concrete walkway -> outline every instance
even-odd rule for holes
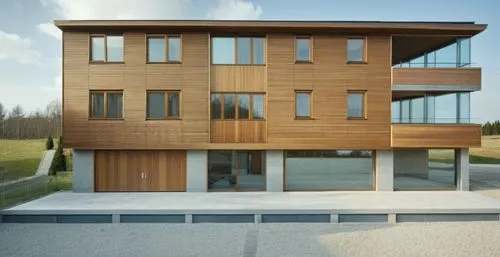
[[[35,176],[48,175],[53,158],[54,158],[55,150],[46,150],[39,165],[36,173]]]

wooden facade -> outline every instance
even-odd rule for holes
[[[394,124],[392,127],[392,138],[391,146],[394,148],[456,148],[481,147],[481,124]]]
[[[418,86],[427,85],[439,86],[441,85],[462,86],[481,85],[481,68],[393,68],[392,74],[393,78],[392,85],[399,85]]]

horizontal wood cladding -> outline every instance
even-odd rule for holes
[[[266,66],[262,65],[212,65],[210,69],[211,73],[210,78],[211,83],[210,88],[212,92],[265,92],[267,87],[267,71]]]
[[[271,34],[266,37],[268,41],[267,65],[268,69],[267,116],[268,144],[283,148],[308,149],[385,149],[390,148],[391,83],[390,42],[390,36],[368,36],[366,41],[367,47],[367,64],[347,64],[347,37],[331,35],[313,35],[313,63],[301,63],[295,64],[294,53],[294,36],[287,34]],[[366,90],[366,101],[367,119],[357,120],[347,120],[347,90]],[[296,120],[294,114],[294,99],[296,90],[312,90],[312,120]]]
[[[248,120],[250,121],[238,120],[211,120],[211,142],[214,143],[265,143],[267,134],[266,131],[266,121],[256,121]]]
[[[392,77],[393,75],[393,85],[469,85],[481,85],[481,68],[393,68]]]
[[[397,148],[458,148],[481,147],[481,126],[477,124],[394,124],[392,127],[392,147]]]
[[[146,33],[134,32],[124,32],[124,64],[89,64],[88,50],[89,44],[89,33],[81,32],[64,32],[64,53],[63,80],[64,88],[63,132],[65,147],[85,149],[166,149],[187,144],[201,144],[209,142],[209,103],[208,99],[209,91],[209,33],[183,33],[182,64],[146,64]],[[123,120],[115,121],[105,121],[89,120],[89,90],[96,89],[118,89],[123,90]],[[181,90],[181,120],[146,121],[146,90]]]
[[[95,191],[99,192],[108,191],[118,192],[129,191],[186,191],[186,151],[95,151]]]

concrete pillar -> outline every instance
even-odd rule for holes
[[[73,192],[94,192],[94,150],[83,150],[73,149],[73,171],[72,186]]]
[[[186,192],[207,192],[207,186],[208,170],[207,172],[208,164],[208,150],[187,150],[187,169]]]
[[[377,150],[375,154],[376,161],[376,191],[393,191],[394,185],[394,155],[392,150]]]
[[[283,160],[284,156],[282,150],[271,150],[266,152],[266,187],[268,192],[282,192],[283,190],[284,161]]]
[[[462,148],[460,149],[456,149],[455,152],[457,179],[458,179],[457,184],[457,190],[465,191],[469,191],[469,149],[467,148]]]

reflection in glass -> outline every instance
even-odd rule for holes
[[[237,60],[238,64],[250,64],[251,62],[251,38],[247,37],[238,37],[237,40],[237,46],[238,56]]]
[[[435,96],[435,111],[436,123],[457,123],[457,94],[447,94]]]
[[[236,165],[237,169],[237,187],[239,191],[244,191],[265,190],[265,151],[236,151],[236,155],[237,161]]]
[[[252,118],[255,119],[264,119],[264,95],[253,95],[253,109]]]
[[[471,43],[470,38],[462,38],[458,40],[459,54],[459,67],[470,67],[471,62],[471,58],[470,43]]]
[[[209,191],[248,191],[265,190],[265,151],[208,151],[208,187]]]
[[[433,189],[447,189],[452,190],[456,189],[456,180],[455,151],[452,149],[397,149],[393,151],[394,165],[394,188],[397,190],[410,190]]]
[[[264,59],[265,53],[265,39],[256,37],[257,38],[253,38],[253,63],[256,64],[263,64],[265,63]]]
[[[122,62],[123,60],[123,36],[106,36],[107,42],[106,44],[107,46],[107,61],[110,62]]]
[[[372,151],[331,150],[333,151],[286,151],[285,168],[285,190],[349,190],[360,189],[373,190],[374,186],[373,179],[374,170],[373,163]]]
[[[296,60],[299,61],[310,61],[310,42],[311,42],[310,38],[297,38],[296,41]]]
[[[229,37],[212,37],[212,64],[235,64],[235,38]]]
[[[364,61],[364,39],[358,38],[360,39],[354,39],[350,38],[352,39],[348,39],[348,44],[347,48],[348,54],[348,61]]]
[[[208,151],[208,179],[207,177],[208,187],[209,191],[228,191],[236,187],[236,172],[235,163],[233,160],[233,151]]]
[[[161,38],[154,38],[150,37],[149,39],[148,37],[148,62],[164,62],[165,60],[165,41],[163,37]]]
[[[180,62],[181,60],[181,41],[180,37],[175,37],[169,36],[168,39],[168,61],[171,62]]]
[[[148,92],[147,97],[147,118],[150,119],[164,119],[165,117],[165,94],[162,92]]]
[[[91,117],[94,118],[104,118],[104,93],[100,92],[93,92],[95,93],[91,93],[92,104],[91,107]]]
[[[435,96],[431,95],[426,95],[426,105],[427,111],[426,122],[429,123],[438,123],[436,122],[435,109]]]
[[[168,95],[168,117],[180,117],[180,111],[179,92],[169,92]]]
[[[92,48],[91,50],[92,56],[91,54],[92,59],[90,60],[95,61],[105,61],[105,50],[104,37],[91,37],[91,44]]]
[[[401,103],[401,123],[409,123],[410,121],[410,100],[402,100]]]
[[[416,98],[411,100],[411,123],[424,123],[424,98],[422,97],[420,98]]]
[[[211,97],[211,119],[221,119],[221,113],[222,109],[221,104],[221,95],[219,94],[212,94]]]
[[[249,117],[250,99],[250,95],[244,94],[239,94],[237,95],[238,99],[238,119],[248,119]]]
[[[364,108],[363,104],[364,100],[364,93],[349,93],[348,96],[348,107],[347,114],[348,112],[348,117],[355,118],[362,118],[364,115]]]
[[[107,118],[122,118],[122,113],[123,109],[122,102],[122,98],[123,94],[121,93],[107,93]]]
[[[393,101],[391,107],[391,111],[392,123],[399,123],[400,121],[400,102],[398,101]]]
[[[234,94],[225,94],[223,95],[224,99],[224,119],[235,119],[235,103]]]
[[[296,92],[296,117],[309,117],[311,116],[310,107],[310,93],[306,92]]]
[[[464,93],[458,93],[458,99],[459,107],[458,105],[459,111],[459,123],[470,123],[470,95],[469,91]]]

